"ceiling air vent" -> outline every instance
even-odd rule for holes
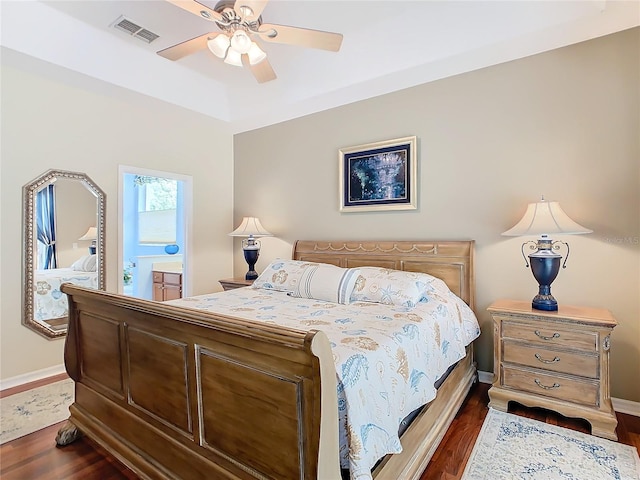
[[[149,44],[160,36],[146,29],[127,18],[121,16],[113,22],[112,26],[116,29],[127,33]]]

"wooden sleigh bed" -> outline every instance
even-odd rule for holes
[[[56,440],[61,447],[86,434],[142,478],[237,479],[302,479],[337,480],[341,478],[338,441],[338,411],[336,399],[336,372],[329,341],[324,333],[313,329],[306,333],[218,314],[116,295],[66,284],[61,288],[69,297],[69,325],[64,354],[67,372],[75,382],[75,400],[70,409],[70,420],[61,429]],[[473,241],[418,241],[355,242],[297,241],[294,246],[293,259],[349,267],[372,266],[427,273],[443,279],[452,291],[474,309]],[[439,388],[436,398],[421,410],[401,436],[403,453],[385,456],[372,471],[374,479],[418,479],[455,416],[477,375],[471,345],[467,347],[467,356],[456,365]]]

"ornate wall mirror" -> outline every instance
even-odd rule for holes
[[[68,308],[66,295],[60,291],[60,285],[68,281],[89,288],[105,289],[105,193],[84,173],[56,170],[49,170],[23,187],[23,309],[22,324],[48,338],[60,337],[66,335]]]

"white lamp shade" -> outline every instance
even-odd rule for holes
[[[261,224],[258,218],[254,217],[244,217],[240,225],[232,232],[228,234],[229,236],[244,237],[257,237],[272,236]]]
[[[253,43],[247,34],[244,30],[239,29],[234,32],[230,40],[231,46],[235,51],[241,54],[245,54],[249,52],[252,44]]]
[[[592,233],[592,230],[585,228],[571,219],[567,215],[561,208],[558,202],[550,202],[542,200],[536,203],[530,203],[522,219],[514,226],[501,234],[507,236],[541,235],[550,234],[583,234]]]
[[[215,55],[220,58],[224,58],[230,45],[230,41],[226,34],[220,34],[213,38],[208,40],[207,45],[210,51]]]
[[[249,61],[250,65],[255,65],[261,62],[266,58],[267,54],[254,42],[252,42],[251,47],[248,53]]]
[[[81,237],[77,240],[96,240],[97,238],[97,228],[92,226],[88,228],[87,232]]]
[[[232,65],[242,67],[241,54],[236,51],[232,48],[229,48],[227,55],[224,61],[226,63]]]

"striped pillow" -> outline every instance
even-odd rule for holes
[[[359,270],[354,268],[347,269],[327,264],[310,265],[303,273],[299,283],[294,291],[290,293],[291,296],[301,298],[308,298],[343,304],[349,304],[351,295],[357,279],[359,275]]]

